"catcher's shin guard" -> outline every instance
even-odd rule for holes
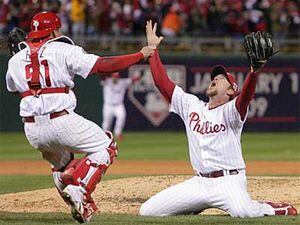
[[[99,159],[106,163],[97,163],[93,162],[89,156],[86,157],[77,161],[72,164],[72,162],[67,166],[66,170],[62,173],[61,178],[62,182],[66,185],[72,184],[77,186],[79,185],[85,188],[86,192],[87,198],[90,198],[91,193],[94,191],[97,184],[105,173],[110,164],[112,164],[114,160],[117,155],[118,149],[116,144],[113,139],[112,133],[107,133],[108,137],[112,140],[109,146],[106,151],[100,156],[108,160]]]
[[[102,176],[105,172],[108,167],[107,165],[98,165],[91,162],[89,158],[83,158],[77,162],[74,166],[67,169],[62,175],[62,181],[64,184],[68,184],[60,194],[64,200],[71,208],[71,214],[74,219],[80,223],[89,222],[91,218],[93,213],[97,210],[97,206],[91,196],[91,194],[94,190],[97,183],[101,180]]]
[[[76,185],[78,186],[83,178],[85,177],[89,170],[91,165],[91,161],[87,158],[85,156],[85,158],[73,160],[67,167],[63,173],[61,175],[61,179],[62,181],[66,186],[71,184]]]

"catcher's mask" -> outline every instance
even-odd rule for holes
[[[49,35],[55,30],[60,28],[61,26],[61,22],[59,18],[55,13],[51,12],[40,12],[33,16],[32,20],[31,21],[31,30],[27,37],[30,39],[34,39],[41,38],[45,37]]]
[[[236,96],[238,93],[238,87],[237,82],[235,78],[232,74],[228,73],[225,67],[221,65],[216,65],[218,66],[214,66],[211,73],[211,80],[213,80],[216,76],[221,74],[222,75],[225,77],[230,84],[234,92],[234,96],[233,94],[232,98]]]

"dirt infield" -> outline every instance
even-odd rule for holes
[[[137,214],[141,204],[154,194],[163,189],[169,186],[180,182],[192,176],[190,175],[170,175],[173,174],[194,174],[189,162],[179,161],[131,161],[119,160],[108,170],[108,174],[114,174],[143,175],[148,174],[153,175],[166,174],[169,176],[158,176],[152,177],[146,176],[120,179],[101,182],[94,195],[95,200],[101,208],[100,211],[107,213],[114,213]],[[0,211],[19,212],[67,212],[68,208],[58,195],[55,188],[18,193],[5,194],[0,196],[4,203],[0,205]],[[250,176],[248,180],[248,188],[252,197],[258,200],[287,201],[295,204],[298,209],[300,209],[300,192],[296,190],[300,185],[300,177],[258,177]],[[300,162],[287,162],[247,161],[247,170],[249,175],[300,175]],[[44,161],[1,161],[0,175],[12,175],[51,174],[49,165]],[[217,210],[207,210],[203,214],[219,214],[224,212]]]
[[[143,175],[147,174],[152,175],[159,175],[166,174],[164,175],[181,174],[193,174],[193,171],[189,162],[183,161],[135,161],[117,160],[109,169],[107,174],[126,174]],[[300,161],[282,161],[247,161],[247,175],[300,175]],[[45,161],[39,160],[41,161],[1,161],[0,175],[15,175],[52,174],[48,163]]]
[[[93,196],[98,206],[100,206],[100,212],[111,213],[137,214],[141,204],[154,194],[163,189],[169,186],[183,181],[191,177],[186,175],[171,175],[165,176],[136,177],[105,181],[100,183]],[[53,187],[52,189],[47,189],[18,193],[0,195],[1,200],[0,211],[13,212],[68,212],[68,208]],[[289,202],[295,205],[298,210],[300,209],[300,193],[297,189],[300,185],[300,177],[254,177],[250,176],[248,180],[248,190],[253,198],[260,201],[269,200],[277,202]],[[204,214],[219,214],[224,212],[215,209],[205,211]]]

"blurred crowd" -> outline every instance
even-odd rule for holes
[[[31,18],[36,13],[44,10],[58,13],[62,21],[62,29],[65,34],[76,36],[105,34],[120,35],[137,35],[144,34],[145,21],[151,19],[159,23],[160,33],[165,36],[240,36],[250,32],[259,30],[268,31],[275,35],[285,37],[300,37],[300,0],[172,0],[125,0],[121,1],[101,0],[0,0],[0,34],[4,34],[8,32],[16,26],[28,31]]]

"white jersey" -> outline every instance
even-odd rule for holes
[[[190,160],[194,170],[203,173],[227,169],[242,169],[246,167],[242,156],[241,143],[240,141],[243,125],[246,119],[242,121],[239,113],[236,108],[235,104],[236,98],[235,99],[213,109],[208,109],[208,104],[200,100],[195,96],[184,92],[180,87],[176,86],[172,96],[170,111],[179,115],[184,122],[188,139]]]
[[[47,41],[38,52],[40,67],[40,82],[42,88],[48,88],[65,87],[74,88],[74,78],[75,74],[79,75],[84,78],[86,78],[97,60],[98,56],[91,54],[87,54],[81,47],[73,45],[73,41],[64,36]],[[29,96],[22,99],[20,103],[20,116],[24,117],[29,116],[36,116],[48,114],[53,112],[60,111],[65,109],[72,110],[76,107],[76,99],[74,94],[71,90],[68,94],[63,93],[47,94],[40,95],[39,97]],[[31,77],[30,73],[32,69],[30,58],[30,49],[27,47],[19,52],[10,59],[8,65],[8,69],[6,75],[7,89],[11,92],[23,92],[29,90],[28,81],[30,81]],[[67,40],[70,43],[63,42]]]
[[[124,78],[118,79],[118,82],[114,83],[112,78],[107,78],[106,80],[101,82],[104,87],[103,88],[103,94],[104,102],[105,104],[114,105],[122,104],[124,100],[124,98],[126,91],[130,84],[132,84],[132,79],[128,78]]]

